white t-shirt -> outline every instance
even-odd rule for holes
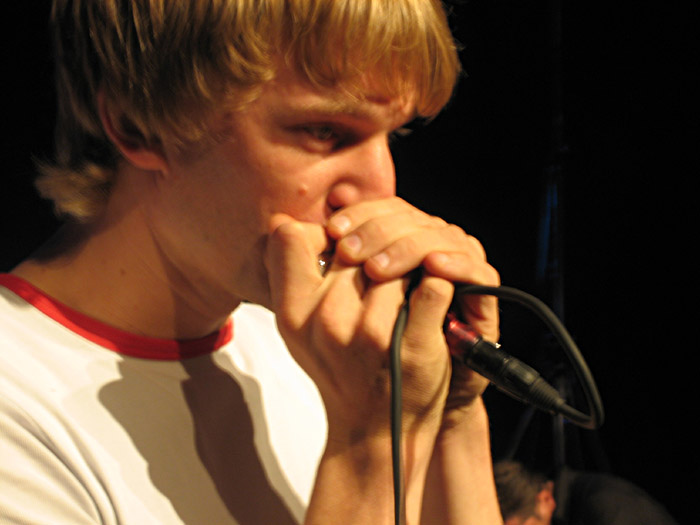
[[[284,525],[302,521],[326,438],[326,418],[316,386],[290,356],[275,327],[273,314],[257,305],[241,305],[221,332],[200,340],[180,342],[135,336],[98,322],[64,306],[13,275],[0,275],[0,523],[61,524],[275,524]]]

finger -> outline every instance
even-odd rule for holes
[[[443,404],[447,392],[451,371],[450,359],[442,329],[443,323],[452,298],[453,286],[445,280],[425,275],[410,297],[410,308],[407,322],[402,341],[402,367],[405,385],[403,400],[407,413],[417,409],[422,414],[427,415],[431,413],[441,418]]]
[[[349,262],[361,263],[382,252],[390,245],[402,239],[411,239],[423,232],[435,232],[444,228],[448,225],[441,219],[420,213],[416,213],[410,210],[403,210],[397,213],[373,217],[358,225],[346,235],[338,240],[336,251],[338,255]]]
[[[314,314],[313,328],[317,341],[322,341],[322,346],[336,347],[347,347],[351,342],[360,324],[365,307],[363,303],[367,285],[367,281],[360,267],[351,267],[334,262],[319,289],[320,295]]]
[[[429,349],[439,347],[440,355],[444,353],[445,342],[442,329],[446,315],[452,301],[454,288],[451,283],[443,279],[432,276],[426,274],[412,292],[409,300],[410,306],[408,320],[404,334],[404,347],[410,356],[411,351],[423,354]]]
[[[371,279],[379,281],[399,278],[422,264],[424,258],[430,253],[436,251],[465,251],[477,259],[485,260],[485,252],[478,240],[467,234],[459,227],[448,223],[441,219],[424,213],[399,199],[393,199],[353,206],[338,212],[329,222],[329,235],[337,237],[336,257],[352,264],[364,264],[366,273]],[[348,220],[348,225],[344,235],[338,235],[339,229],[334,225],[338,219]],[[378,209],[379,204],[386,207]]]
[[[270,220],[270,231],[265,258],[273,310],[277,311],[286,305],[303,304],[323,280],[318,268],[318,254],[326,250],[328,242],[322,226],[297,221],[283,214],[277,214]]]
[[[266,259],[269,271],[269,278],[273,307],[281,330],[288,338],[305,327],[310,328],[308,345],[323,348],[335,348],[349,344],[358,324],[363,308],[362,303],[367,283],[366,277],[360,267],[347,265],[333,261],[325,272],[321,272],[318,263],[318,255],[328,249],[328,240],[322,227],[315,224],[299,222],[286,215],[278,214],[272,218],[270,225],[271,231]]]
[[[409,233],[399,232],[396,238],[387,243],[381,251],[368,257],[364,265],[367,275],[377,281],[397,278],[422,265],[426,257],[435,252],[463,252],[469,257],[477,261],[483,261],[485,256],[483,249],[478,241],[464,232],[461,228],[446,223],[439,218],[428,224],[418,227]]]
[[[337,239],[347,234],[369,220],[375,218],[409,211],[413,213],[423,213],[403,200],[397,197],[392,197],[387,199],[365,200],[339,210],[335,212],[328,222],[327,227],[329,235],[333,238]]]
[[[500,286],[500,277],[497,271],[484,260],[472,257],[463,253],[431,253],[424,261],[424,267],[427,272],[455,283],[465,283],[495,287]],[[466,294],[457,299],[466,321],[489,341],[497,341],[499,337],[499,327],[498,302],[495,296]]]
[[[362,328],[361,341],[364,346],[386,352],[390,345],[395,321],[404,298],[407,284],[404,280],[394,280],[389,282],[377,283],[370,283],[367,287],[363,299]]]
[[[498,273],[486,260],[481,254],[473,251],[456,252],[442,251],[434,251],[426,256],[423,261],[423,268],[432,275],[441,277],[452,282],[462,282],[487,286],[499,286],[501,281]]]

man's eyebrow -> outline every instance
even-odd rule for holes
[[[390,98],[378,96],[371,96],[369,97],[360,99],[346,98],[333,98],[301,101],[286,112],[293,115],[300,114],[336,116],[344,116],[359,119],[370,119],[379,115],[381,111],[377,106],[381,106],[392,102]],[[412,114],[408,120],[411,121],[415,114]]]
[[[372,116],[375,112],[368,108],[364,108],[361,103],[348,100],[336,99],[330,99],[328,100],[323,100],[303,102],[291,109],[291,112],[298,113],[330,115],[332,116],[337,115],[348,116],[356,118],[366,118]]]

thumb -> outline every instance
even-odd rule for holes
[[[451,304],[454,288],[452,283],[441,278],[428,275],[424,275],[419,283],[411,294],[408,321],[404,335],[404,342],[406,350],[423,351],[427,348],[439,347],[442,352],[445,344],[442,328],[446,315]]]

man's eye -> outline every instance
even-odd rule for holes
[[[320,125],[318,126],[309,126],[305,127],[305,131],[315,139],[321,141],[327,141],[337,139],[337,134],[330,126]]]

